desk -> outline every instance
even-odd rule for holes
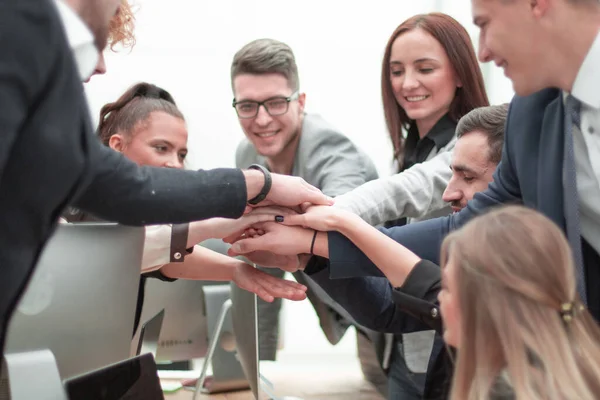
[[[273,363],[263,362],[260,367],[263,372],[275,386],[277,395],[281,396],[286,395],[299,397],[305,400],[384,400],[384,397],[377,392],[372,385],[364,380],[358,362],[355,357],[342,362],[320,364],[313,361],[309,363],[296,362],[293,366],[288,363]],[[248,391],[233,392],[200,396],[200,400],[253,400],[252,392]],[[190,400],[194,397],[191,391],[182,389],[175,393],[164,396],[166,400]]]

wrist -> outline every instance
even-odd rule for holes
[[[247,191],[247,201],[248,201],[256,197],[260,192],[265,182],[265,178],[261,171],[253,170],[244,170],[243,173],[245,178]]]
[[[249,197],[248,204],[252,205],[256,205],[266,199],[271,189],[272,183],[272,179],[271,174],[269,170],[263,166],[259,164],[251,164],[248,169],[251,170],[256,170],[261,172],[263,176],[263,185],[258,193],[255,197]]]
[[[327,232],[318,231],[315,238],[315,242],[313,248],[313,255],[319,256],[325,258],[329,258],[328,239]]]
[[[242,268],[246,265],[247,265],[244,261],[236,259],[237,258],[233,258],[231,259],[235,261],[231,263],[231,265],[226,268],[226,273],[229,278],[229,280],[237,284],[238,277],[238,273],[241,272]]]

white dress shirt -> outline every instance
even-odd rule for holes
[[[61,0],[55,0],[57,7],[65,32],[69,45],[73,53],[81,80],[83,81],[89,78],[94,71],[99,57],[98,51],[94,43],[94,38],[92,33],[87,26],[73,9]]]
[[[581,110],[581,130],[574,128],[574,145],[577,179],[577,184],[580,207],[581,234],[594,249],[600,254],[600,72],[600,33],[599,33],[589,51],[577,75],[571,94],[582,103]]]
[[[93,35],[87,26],[73,9],[61,0],[55,0],[68,42],[74,56],[79,74],[82,81],[90,77],[94,70],[98,59],[98,52],[95,46]],[[169,263],[171,258],[171,225],[156,225],[146,227],[146,235],[142,260],[141,272],[149,272],[159,269],[165,264]],[[62,217],[59,222],[66,222]]]

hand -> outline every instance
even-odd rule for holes
[[[255,209],[250,213],[244,215],[238,219],[216,218],[190,223],[188,238],[188,246],[192,246],[209,238],[224,239],[237,236],[253,225],[261,222],[274,221],[276,215],[289,215],[292,211],[284,208],[274,207],[261,207]]]
[[[305,300],[307,287],[298,283],[291,281],[274,277],[255,268],[245,263],[237,267],[233,277],[233,282],[240,288],[254,293],[266,302],[271,302],[276,298],[283,298],[294,301]]]
[[[266,222],[253,225],[253,229],[261,231],[265,234],[250,237],[246,236],[234,242],[228,253],[230,255],[244,255],[258,251],[265,251],[281,255],[290,256],[310,252],[310,248],[314,231],[298,227],[286,226],[273,222]]]
[[[276,254],[266,251],[255,251],[242,255],[253,263],[262,267],[273,268],[278,268],[284,271],[292,273],[297,271],[303,268],[297,255],[282,255]],[[230,249],[228,253],[231,256],[237,256],[237,254]]]
[[[274,204],[284,206],[293,207],[298,206],[304,203],[308,203],[322,205],[332,205],[335,201],[330,197],[325,195],[317,188],[309,184],[303,179],[299,177],[290,176],[278,174],[271,174],[272,180],[272,186],[265,200],[259,204],[262,206],[265,205]]]
[[[350,213],[335,207],[327,206],[313,206],[311,207],[307,207],[304,214],[292,214],[284,216],[284,219],[281,223],[288,226],[299,226],[325,232],[330,231],[334,231],[339,230],[340,222],[347,218]]]

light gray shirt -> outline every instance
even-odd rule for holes
[[[600,254],[600,72],[600,34],[599,32],[577,75],[571,94],[582,103],[581,110],[581,130],[574,128],[574,146],[580,213],[581,234],[592,247]]]
[[[442,200],[442,195],[447,186],[452,174],[450,167],[452,152],[456,142],[455,137],[433,157],[425,162],[417,164],[402,172],[394,175],[369,182],[343,195],[336,198],[335,206],[348,210],[358,215],[371,225],[380,225],[387,221],[404,217],[417,218],[428,218],[449,214],[448,204]]]

